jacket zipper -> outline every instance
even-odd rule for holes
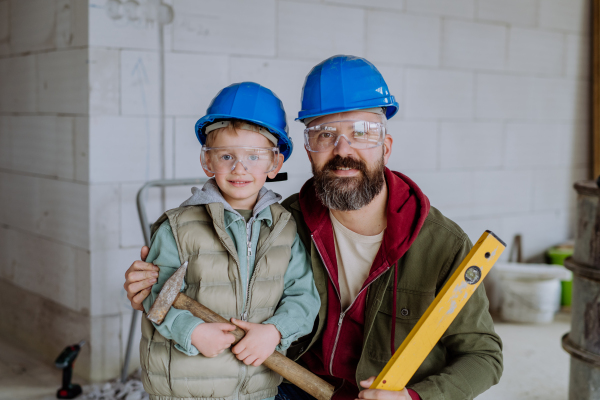
[[[247,246],[247,250],[246,254],[247,260],[246,291],[246,299],[245,306],[240,319],[244,321],[247,321],[249,307],[250,295],[250,258],[252,255],[252,244],[251,240],[252,236],[252,225],[254,222],[254,217],[252,217],[246,225],[247,243],[246,241]],[[247,227],[250,226],[250,228]]]
[[[244,312],[242,314],[241,319],[247,322],[248,312],[250,305],[250,287],[255,281],[254,277],[248,281],[249,273],[249,264],[250,256],[252,255],[251,242],[252,225],[250,225],[250,234],[247,238],[247,289],[247,294]],[[242,373],[239,385],[236,387],[235,394],[235,398],[239,400],[239,392],[241,389],[241,387],[247,376],[248,368],[243,362],[241,369]],[[275,241],[280,234],[282,229],[274,236],[273,241]],[[263,259],[264,253],[260,260],[255,260],[255,265]],[[254,223],[254,217],[252,217],[248,223]],[[248,229],[247,234],[248,236]]]
[[[247,369],[245,364],[243,362],[241,368],[241,373],[242,379],[240,379],[235,389],[233,398],[235,399],[233,400],[238,400],[239,398],[239,392],[240,390],[247,373]],[[227,247],[224,241],[224,239],[223,241],[219,235],[219,239],[226,250],[228,248]],[[240,269],[240,265],[239,261],[234,258],[234,260],[237,265],[239,271]],[[243,315],[245,313],[242,313],[242,317]]]
[[[334,358],[338,343],[342,325],[344,317],[364,290],[366,289],[390,268],[390,266],[383,271],[372,281],[367,285],[361,289],[357,295],[353,300],[349,306],[341,313],[338,322],[338,326],[330,360],[329,367],[330,376],[334,376],[333,371],[333,364]],[[311,233],[311,238],[324,265],[328,275],[336,291],[341,307],[341,297],[336,286],[333,281],[331,274],[325,263],[319,248],[314,239],[314,237]]]
[[[250,258],[252,254],[252,244],[251,240],[252,236],[252,225],[254,222],[254,217],[251,217],[246,225],[247,243],[247,249],[246,256],[247,260],[246,265],[247,269],[246,280],[246,300],[243,311],[240,317],[242,321],[248,321],[248,315],[250,296]],[[242,363],[241,370],[241,376],[240,381],[236,389],[235,393],[235,397],[239,399],[239,393],[244,382],[247,376],[248,368],[246,364]]]
[[[250,296],[250,286],[252,286],[255,280],[254,279],[254,275],[253,273],[253,278],[251,279],[248,287],[247,296],[246,308],[249,309],[250,301],[251,301]],[[278,238],[281,233],[281,232],[287,223],[287,220],[286,222],[273,238],[272,241],[273,242]],[[257,265],[263,258],[266,254],[265,252],[258,260],[255,260],[254,264]],[[249,249],[251,255],[251,248],[250,250]]]

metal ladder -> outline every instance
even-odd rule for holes
[[[136,200],[138,213],[144,239],[145,246],[150,246],[151,238],[151,234],[150,229],[151,225],[147,215],[145,199],[147,190],[151,188],[159,188],[163,189],[168,187],[198,185],[204,184],[209,178],[203,178],[199,179],[178,179],[154,180],[146,182],[138,191]],[[121,382],[125,382],[127,378],[134,336],[137,325],[138,316],[140,312],[134,309],[131,318],[130,328],[125,356],[121,374]]]

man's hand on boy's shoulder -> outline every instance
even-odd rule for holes
[[[243,321],[231,318],[231,321],[245,331],[246,335],[231,350],[241,362],[242,361],[247,365],[259,366],[274,352],[276,347],[281,342],[281,334],[273,324],[260,324]]]
[[[201,323],[192,331],[191,342],[203,356],[210,358],[215,357],[231,346],[231,344],[235,341],[235,337],[228,332],[235,330],[235,326],[228,323]]]

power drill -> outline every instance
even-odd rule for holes
[[[73,399],[82,393],[81,385],[71,383],[74,362],[80,351],[82,346],[86,343],[84,339],[80,343],[66,347],[59,355],[55,362],[56,367],[63,370],[62,387],[57,392],[57,399]]]

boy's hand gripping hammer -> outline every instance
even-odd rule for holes
[[[162,323],[171,306],[175,308],[189,311],[195,316],[209,323],[232,323],[191,298],[180,292],[188,265],[186,261],[165,283],[162,289],[147,316],[149,320],[159,325]],[[332,398],[334,387],[328,383],[275,350],[262,364],[278,373],[292,383],[319,400],[328,400]],[[234,331],[230,332],[236,339],[232,346],[244,337],[245,332],[237,326]]]

